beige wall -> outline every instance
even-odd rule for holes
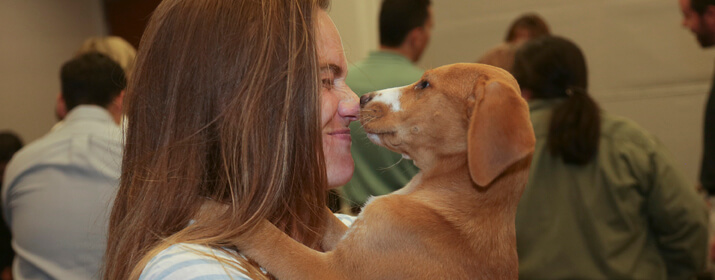
[[[501,41],[511,20],[523,12],[536,11],[547,19],[554,33],[570,38],[582,47],[588,59],[591,81],[591,92],[605,110],[633,119],[657,136],[668,148],[688,179],[695,183],[700,162],[703,107],[710,81],[715,53],[701,50],[690,32],[680,26],[681,16],[677,0],[514,0],[492,1],[456,0],[433,0],[436,23],[431,44],[420,63],[421,67],[430,68],[457,62],[472,62],[488,49]],[[377,16],[380,0],[333,0],[332,15],[343,37],[348,59],[353,62],[363,58],[369,49],[377,47]]]
[[[681,17],[676,0],[514,0],[492,1],[456,0],[433,0],[436,23],[433,40],[420,65],[428,68],[456,62],[469,62],[500,41],[507,26],[514,17],[525,11],[535,11],[547,18],[554,32],[572,39],[584,48],[590,68],[592,93],[606,110],[631,118],[653,133],[668,147],[688,178],[695,182],[701,149],[703,107],[713,67],[713,50],[700,50],[691,34],[680,26]],[[85,37],[106,34],[99,0],[33,0],[29,1],[0,1],[0,98],[0,130],[11,129],[19,132],[26,142],[43,135],[54,123],[53,109],[55,96],[59,92],[58,69]],[[333,0],[331,15],[341,32],[349,62],[358,61],[377,45],[377,16],[380,0]]]
[[[42,0],[23,1],[19,0],[0,1],[0,130],[10,129],[19,133],[26,143],[44,135],[55,122],[54,111],[54,103],[59,90],[59,69],[63,62],[68,60],[86,37],[106,34],[102,12],[101,1],[95,0],[74,0],[70,1]]]

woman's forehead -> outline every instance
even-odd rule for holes
[[[336,27],[331,19],[325,11],[321,10],[317,13],[316,27],[318,56],[321,63],[343,64],[344,56],[341,38]]]

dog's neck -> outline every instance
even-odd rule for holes
[[[444,177],[454,175],[469,178],[469,171],[465,174],[460,174],[463,168],[468,168],[467,157],[465,153],[462,153],[450,155],[444,155],[429,153],[415,153],[413,160],[414,164],[419,168],[423,179],[436,179],[440,177]]]
[[[429,162],[415,162],[421,171],[413,179],[403,191],[405,193],[420,191],[435,192],[433,191],[446,192],[440,195],[448,197],[469,195],[475,197],[477,203],[470,203],[469,207],[473,207],[481,212],[489,211],[489,208],[485,209],[480,203],[496,203],[515,208],[526,182],[531,155],[515,163],[487,186],[477,186],[470,176],[469,167],[466,155],[447,156],[435,157],[436,160]]]

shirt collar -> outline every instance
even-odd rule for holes
[[[70,111],[65,118],[64,121],[69,122],[80,119],[92,119],[104,122],[110,122],[116,124],[113,117],[106,109],[96,105],[88,105],[85,104],[77,106]]]

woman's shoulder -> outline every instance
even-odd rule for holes
[[[335,216],[348,227],[352,227],[351,226],[357,218],[358,217],[354,216],[343,214],[336,213]]]
[[[145,267],[139,279],[144,280],[167,279],[213,279],[222,280],[224,279],[245,280],[251,279],[235,268],[225,262],[235,262],[235,255],[203,245],[183,243],[179,243],[171,246],[158,253],[155,257],[153,257]]]
[[[632,120],[627,118],[610,114],[604,112],[602,115],[602,129],[601,133],[602,137],[618,143],[621,145],[626,144],[629,146],[633,146],[646,151],[654,151],[659,145],[657,138],[648,131]]]

